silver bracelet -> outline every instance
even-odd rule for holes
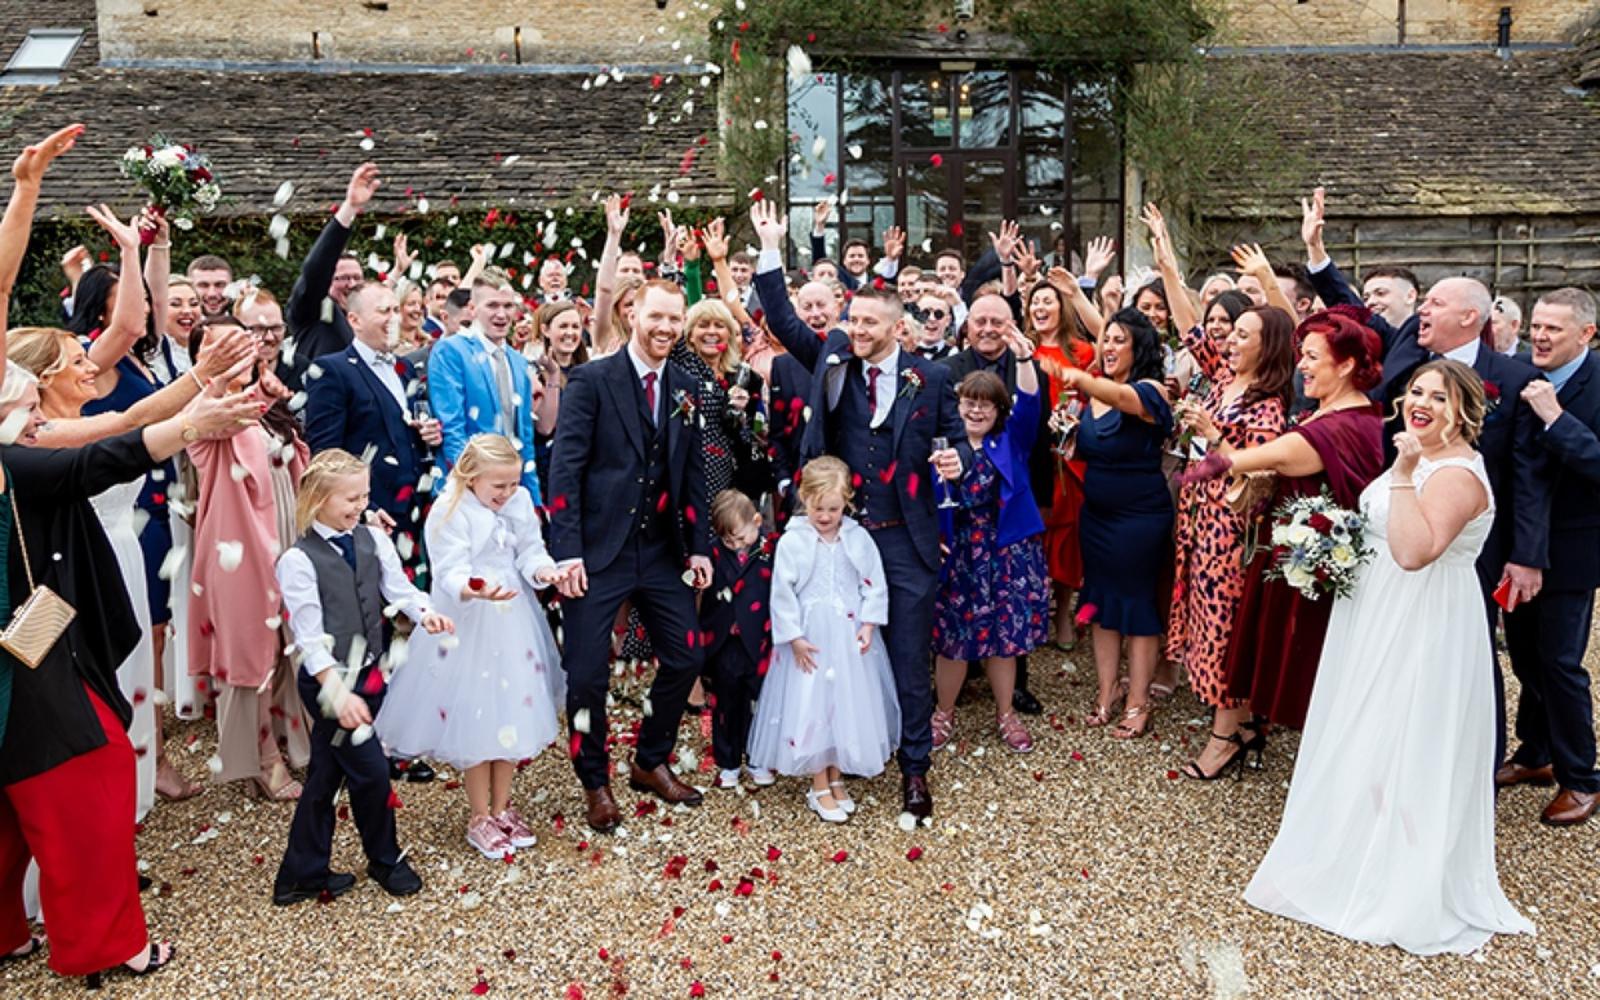
[[[201,392],[205,391],[206,387],[205,383],[200,379],[195,369],[191,368],[187,373],[195,382]]]
[[[149,247],[150,250],[170,250],[172,244],[169,242],[165,243],[152,243]]]

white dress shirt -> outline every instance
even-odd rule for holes
[[[900,349],[897,344],[886,357],[874,364],[862,359],[862,379],[865,386],[872,377],[870,370],[876,366],[878,370],[874,411],[868,424],[873,428],[880,427],[887,419],[895,401],[898,384]],[[837,407],[844,385],[843,379],[830,380],[829,391],[829,410]],[[869,399],[872,391],[869,386]]]
[[[408,413],[409,408],[407,403],[404,385],[395,367],[399,356],[391,354],[387,360],[380,360],[377,352],[359,340],[354,340],[352,344],[361,362],[370,367],[387,390],[403,414]]]
[[[1460,362],[1470,367],[1474,367],[1481,344],[1481,339],[1475,338],[1450,351],[1441,353],[1441,357]]]
[[[652,418],[656,426],[660,425],[661,408],[663,403],[665,361],[653,367],[647,360],[640,357],[631,339],[625,349],[640,383],[641,393],[643,389],[643,380],[646,373],[653,372],[657,375],[654,388],[655,408]]]
[[[291,547],[278,558],[275,573],[288,615],[290,630],[306,671],[314,676],[338,664],[331,652],[332,638],[325,632],[316,572],[308,556],[297,548]],[[416,623],[431,610],[427,595],[415,587],[406,577],[393,544],[386,534],[366,525],[358,525],[355,531],[365,530],[371,533],[381,570],[380,589],[385,599],[395,605]],[[339,548],[330,540],[341,533],[316,520],[311,527],[337,553]]]

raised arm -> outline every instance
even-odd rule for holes
[[[1155,422],[1155,416],[1150,414],[1132,382],[1125,383],[1093,375],[1080,368],[1068,368],[1063,371],[1061,377],[1063,388],[1080,392],[1121,412],[1151,423]],[[1158,382],[1151,382],[1163,399],[1167,398],[1166,389]]]
[[[151,319],[155,330],[165,332],[168,323],[171,249],[171,226],[164,214],[153,212],[147,208],[141,215],[140,228],[148,231],[152,229],[156,237],[146,250],[145,258],[144,279],[150,295]]]
[[[1106,325],[1106,321],[1075,278],[1064,268],[1052,267],[1047,275],[1047,280],[1067,301],[1088,332],[1091,339],[1098,345]],[[1063,328],[1068,321],[1068,317],[1061,317]],[[1063,343],[1067,339],[1063,331],[1062,337]]]
[[[745,308],[735,280],[727,261],[729,245],[725,230],[725,221],[718,216],[709,223],[702,234],[706,255],[712,262],[714,278],[722,301],[729,309],[742,330],[756,325]]]
[[[116,242],[120,255],[120,269],[109,324],[89,346],[87,355],[101,370],[95,381],[102,395],[114,388],[116,380],[115,367],[144,333],[145,313],[143,306],[144,291],[139,259],[140,239],[137,228],[130,223],[123,223],[107,205],[89,206],[86,211]]]
[[[1268,304],[1281,309],[1298,323],[1303,319],[1277,282],[1276,276],[1267,257],[1259,244],[1234,246],[1230,255],[1241,273],[1255,276],[1263,287]]]
[[[357,167],[348,183],[345,197],[305,258],[286,310],[286,321],[292,334],[297,337],[321,319],[323,304],[329,293],[337,264],[347,245],[357,218],[370,202],[382,184],[376,164],[368,162]]]
[[[754,278],[757,292],[766,311],[766,319],[769,330],[808,370],[814,370],[824,351],[825,342],[796,315],[784,285],[781,264],[783,242],[787,234],[787,220],[771,202],[759,201],[751,205],[750,218],[762,247]]]
[[[1148,228],[1153,254],[1164,283],[1174,325],[1180,331],[1187,331],[1202,325],[1202,319],[1190,297],[1176,258],[1175,250],[1163,215],[1154,203],[1148,203],[1142,212],[1141,219]],[[1214,377],[1208,369],[1208,376]]]
[[[42,141],[24,148],[13,163],[12,173],[15,183],[3,217],[0,221],[0,377],[4,374],[5,356],[5,331],[8,327],[10,297],[28,246],[30,233],[44,174],[55,158],[70,150],[84,130],[82,124],[73,124],[56,132]]]
[[[627,197],[613,194],[605,198],[604,211],[607,229],[606,237],[596,275],[596,292],[593,316],[594,322],[594,344],[597,351],[606,352],[612,341],[611,323],[616,291],[616,273],[621,253],[621,241],[630,216]]]

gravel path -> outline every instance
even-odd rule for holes
[[[1538,925],[1538,937],[1498,938],[1476,956],[1423,959],[1346,941],[1242,906],[1240,893],[1275,832],[1291,770],[1294,736],[1275,737],[1264,771],[1207,786],[1181,779],[1176,770],[1204,738],[1203,712],[1186,690],[1156,713],[1152,737],[1127,745],[1077,722],[1093,695],[1087,659],[1041,654],[1034,668],[1037,693],[1055,713],[1034,725],[1036,752],[1012,756],[994,734],[987,689],[976,684],[958,713],[957,745],[935,755],[935,825],[908,833],[898,827],[898,771],[854,785],[862,810],[843,828],[821,824],[804,807],[801,782],[784,781],[757,794],[711,791],[699,810],[668,810],[615,784],[629,821],[615,837],[593,836],[582,823],[582,796],[559,745],[518,774],[515,798],[541,838],[511,865],[485,861],[465,845],[466,794],[443,784],[401,787],[400,839],[427,884],[420,895],[396,903],[365,879],[337,902],[276,909],[268,897],[293,807],[253,804],[233,788],[212,789],[190,802],[157,805],[138,842],[159,891],[144,898],[153,933],[181,941],[177,964],[148,980],[112,979],[105,997],[466,997],[785,997],[1459,997],[1600,996],[1600,824],[1557,832],[1536,822],[1548,792],[1524,787],[1503,795],[1499,807],[1499,870],[1509,898]],[[82,986],[52,977],[41,959],[0,967],[0,997],[78,997]],[[192,777],[206,774],[209,726],[183,725],[174,732],[175,759]],[[342,822],[336,840],[335,869],[364,869],[353,825]],[[708,755],[704,741],[686,725],[684,746]]]

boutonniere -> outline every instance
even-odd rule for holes
[[[691,424],[697,410],[697,402],[686,390],[680,389],[674,392],[673,397],[675,407],[671,415],[684,418],[684,423]]]
[[[1494,412],[1499,406],[1501,399],[1501,390],[1497,383],[1490,381],[1485,381],[1483,385],[1485,404],[1485,415]]]
[[[404,361],[397,360],[394,364],[394,372],[403,379],[408,375],[407,367]]]
[[[899,394],[900,398],[908,398],[921,391],[925,383],[924,376],[917,368],[907,368],[902,373],[903,384]]]

